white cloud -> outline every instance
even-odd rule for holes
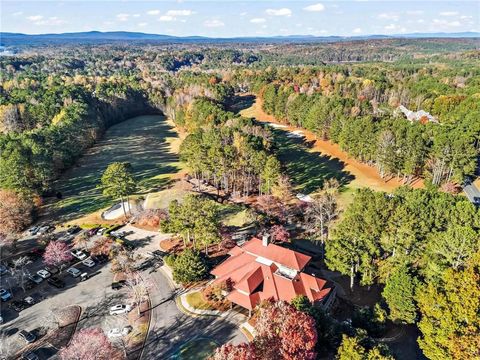
[[[292,12],[290,9],[286,8],[281,8],[279,9],[268,9],[266,10],[266,14],[272,16],[291,16]]]
[[[384,29],[388,31],[392,31],[397,29],[397,26],[394,24],[390,24],[384,27]]]
[[[421,15],[425,12],[421,10],[409,10],[411,11],[406,11],[406,14],[411,15]]]
[[[362,33],[362,29],[360,28],[356,28],[351,31],[355,34],[357,34]]]
[[[450,27],[456,27],[461,26],[461,23],[458,21],[449,21],[442,19],[433,19],[433,23],[439,26]]]
[[[445,12],[440,12],[439,15],[442,16],[448,16],[446,17],[452,16],[456,16],[460,14],[456,11],[443,11]]]
[[[245,16],[249,13],[245,12],[242,12],[241,14],[240,12],[240,16]]]
[[[140,17],[140,14],[133,14],[132,17],[136,18]]]
[[[303,10],[313,12],[320,12],[324,10],[325,8],[325,6],[321,3],[316,3],[318,4],[314,4],[304,7]]]
[[[167,15],[164,15],[158,18],[159,21],[166,22],[175,21],[176,19],[175,17]]]
[[[144,27],[148,25],[149,24],[145,22],[142,22],[137,24],[139,27]]]
[[[33,24],[38,25],[45,26],[43,25],[52,26],[56,26],[63,25],[67,23],[65,20],[60,19],[57,17],[50,17],[47,19],[43,19],[38,21]]]
[[[11,15],[15,17],[23,15],[23,12],[19,11],[20,12],[16,12]]]
[[[202,24],[206,27],[212,28],[223,27],[225,25],[222,21],[215,19],[211,19],[213,20],[207,20]]]
[[[189,16],[195,14],[195,12],[191,10],[169,10],[157,20],[167,22],[176,21],[178,17],[184,17]],[[186,20],[179,20],[182,22],[186,22]]]
[[[38,21],[44,18],[42,15],[31,15],[33,16],[29,16],[25,19],[32,21]]]
[[[377,16],[379,19],[388,20],[398,21],[399,20],[399,16],[398,14],[390,13],[380,13],[382,14],[378,14]]]
[[[149,15],[158,15],[160,14],[160,10],[156,9],[152,10],[150,10],[146,12],[148,16]]]
[[[189,16],[195,13],[191,10],[170,10],[165,14],[168,16],[174,16],[172,17],[181,16]]]
[[[266,19],[264,18],[253,18],[249,21],[252,23],[258,24],[263,23],[267,22],[266,21]]]
[[[117,20],[122,21],[127,21],[129,19],[130,15],[131,14],[121,13],[116,15]]]

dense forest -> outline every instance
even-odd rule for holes
[[[480,73],[476,67],[469,66],[469,60],[436,64],[390,64],[334,65],[317,68],[289,68],[258,72],[250,75],[252,87],[263,99],[263,109],[281,121],[313,131],[319,138],[332,140],[354,157],[367,163],[376,165],[382,177],[401,176],[407,184],[416,177],[428,178],[435,186],[450,182],[461,183],[465,177],[475,173],[480,142],[480,104],[479,100],[480,86]],[[431,115],[434,121],[426,114],[417,121],[408,122],[398,106],[403,106],[413,111],[423,111]]]
[[[234,51],[228,44],[131,45],[117,44],[22,48],[13,56],[0,57],[2,81],[0,88],[0,194],[6,205],[3,210],[31,213],[41,198],[55,194],[54,181],[100,138],[108,127],[139,114],[166,114],[185,136],[179,150],[180,158],[199,186],[210,185],[225,197],[259,195],[283,206],[290,186],[278,156],[273,133],[268,127],[231,111],[236,94],[256,94],[265,112],[282,122],[310,130],[319,138],[335,142],[352,157],[376,167],[383,178],[398,177],[407,185],[419,178],[425,179],[425,189],[400,188],[389,194],[361,188],[336,222],[338,213],[336,195],[327,192],[299,216],[309,229],[312,221],[322,222],[319,239],[325,244],[325,264],[329,269],[350,277],[352,286],[380,286],[383,300],[374,309],[396,323],[415,324],[422,333],[418,343],[429,359],[461,359],[478,357],[479,339],[480,215],[478,209],[463,197],[448,193],[477,171],[480,145],[480,56],[473,39],[390,40],[311,44],[237,44]],[[316,314],[320,346],[341,341],[332,335],[328,315]],[[348,347],[358,348],[357,338],[342,341],[339,358],[351,359]],[[23,230],[32,219],[23,217],[21,222],[1,225],[13,234]],[[373,354],[355,358],[391,358],[375,356],[376,347],[364,345]],[[171,213],[181,213],[177,203]],[[329,205],[331,212],[327,220],[325,207]],[[192,208],[200,206],[192,199]]]

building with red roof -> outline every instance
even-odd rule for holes
[[[310,256],[276,245],[268,242],[268,236],[262,239],[253,238],[240,246],[236,246],[228,252],[230,257],[210,272],[217,278],[212,283],[217,284],[228,281],[232,283],[233,290],[227,296],[228,300],[249,310],[254,309],[261,301],[271,299],[277,301],[281,300],[289,302],[296,296],[304,295],[312,302],[328,308],[335,297],[335,288],[325,280],[302,272],[311,259]]]

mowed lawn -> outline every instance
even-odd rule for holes
[[[170,182],[171,176],[177,173],[180,169],[178,155],[172,149],[174,144],[178,139],[178,135],[170,124],[166,121],[165,117],[157,115],[147,115],[133,118],[113,126],[108,129],[104,137],[96,144],[70,169],[55,183],[55,189],[62,193],[63,199],[47,206],[46,215],[56,220],[72,220],[110,205],[115,201],[102,195],[97,187],[100,182],[101,175],[108,165],[113,162],[128,162],[132,165],[135,177],[139,184],[138,194],[145,194],[149,192],[161,190]]]
[[[273,130],[275,145],[277,148],[277,154],[279,159],[284,166],[293,186],[299,192],[308,193],[314,193],[321,189],[325,181],[332,178],[337,179],[340,184],[344,186],[349,184],[354,178],[350,173],[344,170],[345,164],[340,160],[311,149],[311,145],[302,138],[289,137],[289,132],[278,129]]]

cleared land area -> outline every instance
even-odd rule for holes
[[[314,134],[307,130],[289,126],[275,128],[275,137],[279,152],[280,159],[285,165],[294,185],[299,191],[314,192],[322,186],[324,179],[337,178],[347,192],[352,189],[366,187],[379,191],[391,191],[404,184],[395,178],[386,181],[381,178],[375,168],[349,157],[347,153],[341,150],[339,146],[329,141],[318,140]],[[242,104],[240,113],[242,116],[254,118],[259,121],[275,124],[281,124],[274,117],[265,113],[262,109],[260,99],[256,98],[251,106],[247,107],[246,102]],[[417,181],[412,187],[423,187],[423,181]],[[286,136],[290,133],[304,135],[303,137],[295,136]]]
[[[56,190],[62,194],[62,199],[45,206],[44,210],[46,215],[56,220],[72,220],[106,207],[112,203],[112,199],[105,197],[97,187],[103,172],[111,162],[128,162],[132,165],[134,173],[139,185],[138,194],[144,194],[161,190],[166,187],[181,168],[178,157],[177,151],[180,139],[172,124],[167,121],[165,117],[157,115],[146,115],[130,119],[109,128],[102,139],[96,144],[70,169],[61,177],[55,185]]]

